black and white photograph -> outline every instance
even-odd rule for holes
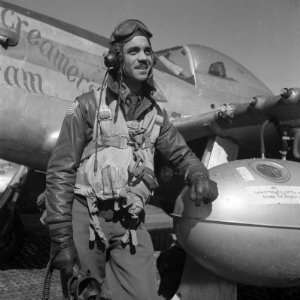
[[[0,300],[300,300],[300,0],[10,0],[0,1]]]

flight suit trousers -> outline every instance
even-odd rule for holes
[[[73,234],[74,243],[77,249],[82,269],[85,273],[88,269],[95,278],[102,284],[102,297],[114,300],[151,300],[162,299],[157,294],[158,286],[154,257],[154,252],[151,237],[142,222],[137,229],[137,233],[138,243],[135,254],[130,253],[129,244],[125,247],[120,243],[112,243],[122,237],[126,230],[119,222],[107,221],[102,217],[99,218],[102,228],[108,240],[113,246],[110,250],[98,249],[96,245],[93,249],[89,249],[89,219],[88,208],[75,199],[72,212]]]

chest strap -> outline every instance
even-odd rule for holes
[[[115,135],[117,136],[109,136],[107,137],[103,136],[98,138],[97,145],[97,149],[99,150],[106,147],[113,147],[121,149],[125,149],[129,147],[130,146],[134,148],[135,149],[144,149],[153,147],[151,140],[149,135],[145,135],[141,138],[143,138],[142,145],[140,145],[140,141],[136,141],[126,136],[121,136]],[[95,153],[96,146],[96,142],[97,141],[93,140],[85,147],[81,160],[81,162],[88,158],[94,153]]]

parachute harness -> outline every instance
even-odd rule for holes
[[[86,197],[90,219],[90,223],[89,230],[90,234],[89,241],[89,247],[93,248],[96,241],[98,247],[104,246],[108,248],[108,242],[100,223],[99,218],[99,201],[104,201],[108,199],[114,199],[114,213],[120,217],[121,224],[125,224],[126,231],[120,240],[121,244],[125,246],[129,245],[131,254],[135,254],[135,248],[138,244],[136,229],[140,223],[142,218],[139,212],[143,212],[145,203],[145,199],[148,199],[152,192],[158,185],[153,170],[145,165],[145,159],[142,149],[149,148],[153,154],[154,148],[153,143],[150,138],[151,130],[154,126],[158,117],[157,113],[152,116],[147,128],[143,128],[143,122],[133,121],[127,121],[128,136],[119,135],[105,136],[102,131],[102,122],[113,120],[113,115],[110,108],[106,103],[107,72],[104,77],[100,91],[95,91],[95,95],[98,102],[94,125],[93,138],[93,143],[87,146],[84,152],[87,158],[94,153],[93,168],[93,181],[98,180],[98,172],[103,175],[99,177],[102,180],[103,194],[99,194],[97,187],[99,181],[91,185],[82,187],[77,184],[77,192]],[[131,162],[128,167],[126,176],[122,176],[122,174],[109,165],[103,166],[98,171],[98,153],[102,150],[108,150],[112,152],[116,149],[123,150],[129,149],[130,152]],[[127,177],[126,184],[117,186],[115,178]],[[118,97],[114,120],[114,124],[116,124],[120,101]],[[112,192],[109,196],[105,194],[105,186]]]

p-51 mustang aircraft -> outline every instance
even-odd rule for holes
[[[187,140],[192,149],[210,169],[211,177],[218,182],[219,198],[211,204],[197,207],[188,199],[185,187],[177,199],[172,215],[177,239],[191,259],[210,272],[233,282],[272,286],[289,286],[300,284],[300,185],[298,180],[300,165],[297,161],[300,157],[300,88],[285,88],[280,95],[275,95],[247,69],[229,57],[213,49],[196,44],[174,47],[156,52],[157,60],[154,71],[155,85],[164,100],[158,104],[167,111],[171,120]],[[1,229],[8,227],[0,241],[0,258],[5,256],[11,243],[9,226],[13,217],[15,204],[19,195],[19,187],[24,182],[28,169],[45,171],[49,157],[57,139],[64,116],[72,108],[74,98],[84,92],[100,86],[106,71],[103,61],[103,55],[107,50],[109,39],[54,19],[8,3],[0,1],[0,82],[1,86],[0,103],[0,156],[3,160],[0,178],[0,221]],[[160,181],[172,187],[172,170],[160,163]],[[165,226],[170,223],[157,220],[157,226]],[[163,195],[163,201],[172,200]],[[193,299],[191,295],[184,299]]]

